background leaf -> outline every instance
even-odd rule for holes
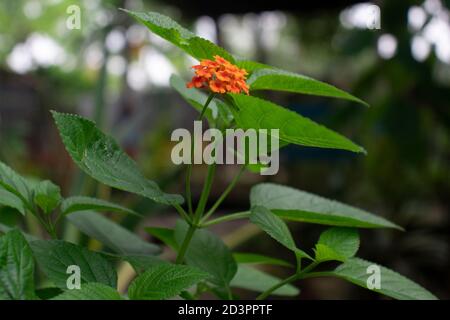
[[[353,101],[368,106],[365,102],[358,98],[329,84],[316,80],[306,76],[278,69],[274,68],[268,69],[259,69],[252,73],[248,79],[248,83],[251,90],[269,90],[284,91],[304,94],[329,97],[338,98]]]
[[[61,212],[65,215],[75,212],[80,211],[85,211],[90,210],[112,212],[125,213],[134,215],[138,215],[135,211],[107,201],[99,199],[82,196],[76,196],[65,199],[61,204]]]
[[[58,113],[53,111],[52,113],[61,136],[68,152],[80,168],[95,179],[109,186],[143,196],[163,204],[182,204],[183,198],[179,195],[167,194],[161,191],[155,182],[147,179],[141,174],[136,164],[129,156],[125,154],[111,137],[107,136],[97,129],[94,123],[81,117],[74,115]]]
[[[25,205],[24,204],[22,200],[12,193],[8,191],[2,187],[0,187],[0,205],[5,206],[16,209],[17,210],[23,215],[25,215],[26,211]]]
[[[219,237],[207,230],[201,229],[196,231],[185,254],[186,263],[207,272],[212,275],[211,282],[222,287],[227,287],[229,283],[233,278],[237,270],[237,265],[229,249],[228,248]],[[175,237],[178,244],[180,246],[187,232],[188,228],[187,223],[178,219],[175,230]]]
[[[233,99],[239,110],[234,115],[236,121],[239,127],[245,129],[279,129],[279,136],[280,142],[291,143],[303,146],[312,147],[338,149],[365,153],[365,149],[357,145],[345,137],[294,112],[273,103],[256,97],[244,95],[232,94]]]
[[[173,229],[154,227],[148,227],[144,229],[151,235],[158,239],[171,248],[176,251],[178,251],[178,245],[175,238],[175,232]]]
[[[68,220],[84,233],[90,237],[96,239],[115,252],[121,255],[152,255],[160,253],[160,248],[154,244],[146,242],[125,228],[94,212],[90,212],[86,211],[73,213],[67,216]]]
[[[114,289],[101,283],[90,283],[86,284],[82,284],[81,289],[68,290],[52,299],[53,300],[122,300],[120,294]]]
[[[259,292],[263,292],[267,290],[281,281],[282,280],[255,268],[239,265],[237,273],[233,279],[230,284],[233,287]],[[293,286],[289,284],[287,284],[274,291],[271,295],[286,296],[295,296],[299,294],[299,290]]]
[[[380,266],[381,276],[381,289],[373,289],[375,291],[390,297],[401,300],[433,300],[437,299],[434,295],[419,285],[399,274],[385,267],[377,265]],[[327,273],[327,275],[335,276],[346,280],[362,287],[367,288],[367,279],[371,274],[366,271],[369,266],[378,264],[358,258],[350,258],[344,263],[337,267],[334,271]]]
[[[10,231],[0,238],[0,300],[27,300],[36,298],[34,291],[34,262],[31,250],[26,240],[18,229]]]
[[[332,260],[345,261],[349,258],[354,256],[357,252],[359,247],[359,235],[357,229],[349,228],[333,227],[325,231],[321,234],[318,242],[316,245],[316,260],[323,261]]]
[[[400,227],[389,221],[383,218],[353,207],[309,193],[280,185],[268,183],[255,185],[251,190],[250,199],[252,206],[263,206],[269,209],[283,219],[297,221],[329,225],[354,227],[363,228],[392,228],[401,229]]]
[[[23,177],[13,170],[7,165],[0,161],[0,185],[6,190],[12,193],[22,200],[25,206],[28,207],[30,206],[31,196],[30,186],[27,180],[23,178]]]
[[[183,290],[188,289],[197,283],[209,277],[209,274],[191,266],[168,264],[161,264],[153,266],[134,280],[130,285],[128,293],[130,299],[137,300],[156,300],[167,299],[176,296]]]
[[[101,254],[90,251],[83,247],[67,242],[60,240],[38,240],[30,243],[31,247],[38,262],[44,272],[55,285],[63,290],[67,290],[67,280],[70,274],[67,274],[67,268],[72,265],[79,266],[81,273],[81,283],[95,282],[104,284],[115,288],[117,285],[117,274],[113,267]]]

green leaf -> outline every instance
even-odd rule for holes
[[[83,284],[80,289],[68,290],[52,299],[53,300],[122,300],[120,294],[114,289],[108,286],[101,283],[89,283],[87,284]]]
[[[209,274],[194,267],[184,265],[164,264],[159,264],[149,269],[141,275],[136,278],[130,285],[128,293],[131,300],[159,300],[171,298],[179,294],[183,290],[188,289],[199,282],[209,277]]]
[[[365,149],[357,145],[345,137],[294,112],[273,103],[256,97],[244,95],[231,94],[239,110],[235,112],[234,117],[239,127],[245,129],[267,129],[270,135],[270,129],[279,129],[280,146],[284,143],[291,143],[303,146],[346,150],[348,151],[365,153]]]
[[[259,292],[263,292],[269,289],[275,285],[282,281],[282,280],[278,278],[255,268],[239,265],[237,273],[233,279],[230,284],[233,287]],[[286,296],[295,296],[299,294],[299,290],[293,286],[289,284],[287,284],[274,291],[271,295]]]
[[[190,55],[198,60],[205,59],[212,59],[216,54],[226,59],[231,62],[234,62],[234,58],[225,50],[210,41],[197,36],[195,34],[179,25],[179,24],[167,16],[154,12],[135,12],[123,9],[122,9],[148,28],[149,30],[183,50]]]
[[[46,180],[41,182],[38,182],[34,188],[34,202],[47,214],[51,213],[59,204],[62,199],[59,186],[55,185],[50,180]]]
[[[368,104],[360,99],[350,94],[331,85],[311,78],[306,76],[274,68],[266,69],[259,68],[247,79],[251,90],[269,90],[284,91],[304,94],[337,98],[353,101],[368,106]]]
[[[12,193],[6,190],[2,187],[0,187],[0,205],[9,207],[17,210],[23,215],[25,215],[26,211],[26,209],[22,200]]]
[[[178,245],[175,239],[175,232],[173,229],[154,227],[148,227],[144,229],[146,230],[146,232],[158,239],[167,245],[171,248],[176,251],[178,251]]]
[[[195,232],[185,255],[185,259],[188,265],[191,265],[209,273],[212,277],[211,282],[222,287],[227,287],[229,283],[233,278],[237,270],[237,265],[230,251],[220,238],[207,230],[201,229]],[[175,230],[175,237],[179,247],[183,241],[188,230],[188,226],[186,222],[178,219]]]
[[[67,281],[70,274],[66,273],[69,266],[75,265],[80,268],[81,284],[93,282],[101,283],[113,287],[117,287],[117,275],[115,270],[111,264],[101,254],[90,251],[83,247],[67,242],[60,240],[38,240],[30,243],[31,247],[38,262],[44,272],[55,285],[63,290],[67,290]]]
[[[252,74],[256,71],[262,69],[273,69],[277,70],[273,67],[262,63],[249,60],[242,59],[235,57],[236,61],[236,64],[239,68],[244,69],[251,74]]]
[[[61,210],[62,214],[66,215],[74,212],[91,210],[100,211],[112,212],[125,213],[139,216],[139,214],[132,210],[110,202],[104,200],[82,196],[76,196],[65,199],[61,204]]]
[[[380,289],[372,289],[375,291],[390,297],[401,300],[433,300],[437,299],[434,295],[419,285],[405,277],[387,268],[359,258],[354,257],[349,259],[344,263],[337,267],[334,271],[325,273],[326,275],[339,277],[362,287],[367,288],[367,282],[370,276],[375,275],[367,269],[371,266],[378,266],[380,269]]]
[[[90,237],[96,239],[120,255],[152,255],[160,253],[160,248],[153,244],[147,242],[143,240],[130,231],[95,212],[76,212],[67,216],[68,220],[84,233]]]
[[[26,207],[30,206],[31,194],[30,187],[26,179],[25,179],[20,175],[5,164],[0,161],[0,186],[9,192],[10,192],[20,198]]]
[[[287,261],[267,256],[258,254],[250,253],[234,253],[233,256],[237,263],[242,264],[259,264],[274,265],[288,267],[292,267],[293,265]]]
[[[63,292],[60,288],[54,287],[48,287],[46,288],[42,288],[38,289],[37,288],[35,292],[37,297],[42,300],[48,300],[53,298],[63,293]]]
[[[140,274],[144,272],[148,269],[160,264],[165,264],[169,263],[168,261],[160,259],[160,258],[154,256],[144,255],[128,255],[124,256],[121,256],[121,258],[130,263],[130,264],[136,272],[136,273]]]
[[[130,192],[149,198],[156,202],[166,204],[181,204],[184,199],[179,195],[167,194],[161,191],[155,182],[147,179],[141,174],[135,162],[127,155],[122,151],[113,138],[107,136],[97,129],[94,123],[77,115],[64,114],[52,111],[53,116],[60,133],[62,139],[68,152],[80,168],[95,179],[109,186],[122,190]]]
[[[0,300],[26,300],[35,299],[34,276],[34,262],[31,250],[26,240],[19,230],[15,230],[10,231],[0,238]]]
[[[316,260],[321,261],[335,260],[344,262],[355,255],[359,248],[359,237],[357,229],[351,228],[333,227],[325,231],[321,234],[315,250],[316,256]]]
[[[254,224],[260,227],[260,228],[274,239],[287,248],[293,251],[295,251],[297,248],[293,238],[285,222],[275,215],[270,211],[264,207],[260,206],[254,206],[251,210],[250,221]]]
[[[392,228],[401,229],[400,227],[383,218],[353,207],[315,195],[288,187],[269,183],[255,185],[251,190],[250,199],[252,206],[264,206],[283,219],[295,221],[314,223],[328,225],[342,226],[364,228]]]
[[[201,112],[208,98],[208,96],[197,89],[192,88],[188,89],[185,82],[178,76],[174,74],[171,76],[170,81],[171,86],[195,109],[199,112]],[[210,125],[218,127],[222,125],[227,128],[231,123],[233,119],[233,115],[225,103],[217,99],[213,99],[209,104],[207,109],[205,115]]]

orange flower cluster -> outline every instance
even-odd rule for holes
[[[188,88],[208,88],[215,93],[238,93],[245,92],[248,96],[249,92],[249,88],[245,81],[248,74],[246,70],[239,68],[220,56],[214,56],[214,61],[206,59],[202,60],[199,65],[196,65],[192,67],[195,71],[195,75],[187,85]]]

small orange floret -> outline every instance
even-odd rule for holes
[[[208,88],[215,93],[239,93],[244,92],[249,96],[249,88],[246,82],[247,71],[236,66],[220,56],[214,56],[214,61],[206,59],[202,60],[199,65],[196,65],[192,67],[195,71],[195,75],[187,85],[188,88]]]

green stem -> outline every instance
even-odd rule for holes
[[[314,261],[304,269],[300,272],[293,275],[285,279],[278,283],[259,295],[256,299],[257,300],[263,300],[265,299],[271,294],[278,289],[285,285],[300,279],[304,278],[309,272],[310,271],[316,267],[320,262],[316,261]]]
[[[190,242],[191,241],[197,227],[194,225],[190,225],[182,244],[176,259],[176,264],[180,264],[182,263],[188,247]]]
[[[241,167],[241,168],[237,175],[236,175],[226,189],[219,198],[210,209],[204,216],[202,220],[202,221],[206,221],[216,210],[222,203],[233,189],[239,180],[241,176],[245,169],[245,165]]]
[[[194,159],[194,155],[193,154],[195,149],[194,145],[195,143],[195,139],[194,135],[192,135],[191,140],[191,157],[190,162],[187,166],[186,179],[186,194],[188,209],[189,215],[193,215],[192,197],[191,190],[191,184],[192,168]],[[205,113],[210,103],[213,99],[215,95],[215,94],[211,93],[208,98],[204,105],[200,114],[197,120],[198,121],[202,120]]]
[[[173,204],[173,206],[177,211],[183,219],[189,223],[193,222],[191,220],[191,219],[188,214],[181,206],[177,204]]]
[[[244,212],[240,212],[223,216],[206,222],[200,224],[200,227],[207,227],[224,222],[236,220],[240,219],[244,219],[250,217],[250,211],[242,211]]]
[[[208,169],[207,175],[205,181],[205,182],[197,208],[194,215],[194,221],[193,219],[194,224],[198,224],[204,212],[206,205],[211,189],[216,169],[216,164],[214,163],[210,165],[209,164]]]

